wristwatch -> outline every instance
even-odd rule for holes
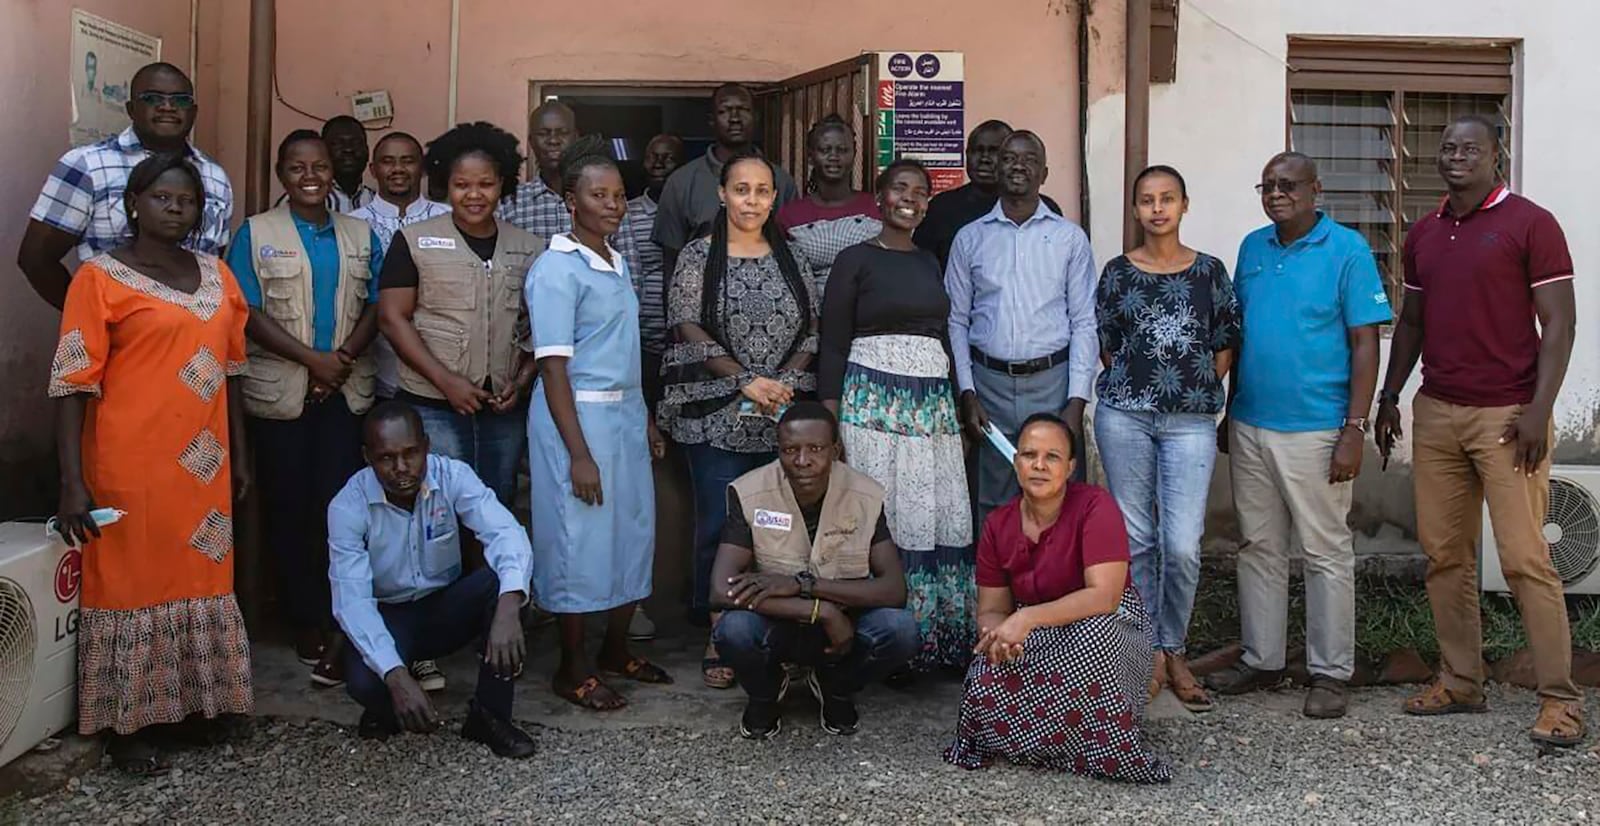
[[[1385,404],[1392,404],[1398,406],[1401,398],[1397,392],[1387,390],[1383,390],[1379,392],[1378,400],[1380,405]]]
[[[1365,417],[1354,418],[1348,417],[1343,420],[1342,428],[1356,427],[1361,433],[1368,433],[1370,430],[1370,420]]]
[[[816,583],[816,577],[809,571],[802,571],[794,575],[794,577],[798,584],[800,597],[808,599],[813,598],[814,587]]]

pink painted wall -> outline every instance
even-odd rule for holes
[[[604,5],[529,3],[522,0],[468,0],[462,2],[457,120],[488,119],[520,135],[524,131],[530,83],[606,80],[624,82],[777,80],[874,49],[959,50],[966,54],[968,123],[996,116],[1040,132],[1050,148],[1053,174],[1045,190],[1075,215],[1078,202],[1076,14],[1064,0],[950,0],[913,5],[893,0],[863,0],[845,5],[804,0],[780,3],[716,0],[683,5],[634,0]],[[394,126],[427,139],[447,128],[450,4],[445,0],[405,3],[404,13],[378,12],[378,4],[309,0],[278,0],[278,79],[285,100],[322,117],[349,111],[348,94],[381,87],[390,90],[398,112]],[[201,21],[201,70],[212,69],[222,93],[215,147],[232,173],[243,173],[244,86],[247,57],[247,3],[204,4]],[[315,123],[279,104],[274,108],[274,137]]]
[[[68,76],[69,22],[73,6],[163,38],[163,58],[184,68],[189,62],[190,2],[181,0],[7,0],[0,9],[0,77],[0,110],[9,116],[0,119],[0,146],[6,147],[6,163],[0,166],[0,190],[7,194],[0,206],[0,285],[6,298],[0,302],[0,389],[0,519],[41,512],[54,504],[56,480],[54,475],[53,408],[44,395],[59,319],[58,314],[35,296],[14,261],[30,208],[47,173],[67,147],[70,112]]]

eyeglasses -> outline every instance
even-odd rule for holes
[[[152,91],[147,91],[139,94],[137,98],[142,104],[152,107],[159,107],[166,103],[178,110],[185,110],[195,107],[195,96],[191,93],[174,93],[170,94]]]
[[[1301,185],[1309,182],[1285,179],[1265,181],[1254,186],[1254,190],[1261,195],[1271,194],[1277,192],[1287,195],[1293,194]]]

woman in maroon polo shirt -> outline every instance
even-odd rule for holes
[[[1129,549],[1123,519],[1112,496],[1100,488],[1070,481],[1075,466],[1070,433],[1060,417],[1041,412],[1023,422],[1014,464],[1023,495],[992,512],[983,526],[977,557],[979,638],[965,682],[956,739],[944,754],[946,761],[970,769],[985,767],[997,756],[1016,763],[1147,784],[1170,781],[1171,768],[1145,746],[1140,726],[1153,667],[1152,628],[1129,578]]]

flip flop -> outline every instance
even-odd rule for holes
[[[728,689],[733,687],[736,682],[735,671],[718,657],[704,657],[702,661],[702,670],[703,680],[706,685],[715,689]]]

